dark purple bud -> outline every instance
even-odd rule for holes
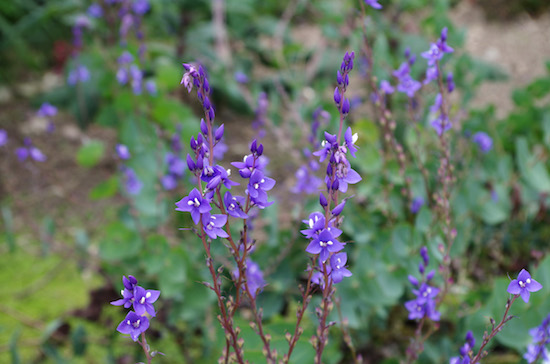
[[[197,137],[197,142],[198,146],[202,146],[203,142],[203,138],[202,134],[198,134]]]
[[[339,188],[339,180],[337,179],[336,178],[332,184],[332,190],[337,191]]]
[[[335,216],[336,216],[340,215],[344,208],[346,203],[346,201],[344,200],[332,210],[332,214]]]
[[[209,83],[207,79],[205,77],[204,81],[203,86],[204,91],[208,93],[209,93],[210,89],[209,87]]]
[[[260,156],[263,154],[263,148],[264,150],[263,144],[260,144],[257,149],[257,155]]]
[[[198,170],[202,170],[204,166],[204,165],[203,161],[201,157],[200,156],[197,160],[196,165],[196,169]]]
[[[435,274],[435,270],[433,270],[429,272],[426,277],[426,280],[429,281],[432,279],[433,279],[433,278]]]
[[[345,98],[343,102],[342,109],[342,113],[344,114],[348,114],[350,110],[350,103],[348,98]]]
[[[416,60],[416,55],[414,54],[412,54],[408,60],[408,62],[410,66],[414,65],[414,64]]]
[[[202,65],[200,65],[198,71],[199,71],[199,75],[202,77],[205,77],[206,75],[206,74]]]
[[[244,168],[246,169],[241,169],[239,170],[239,174],[240,174],[242,178],[250,178],[250,177],[252,173],[248,168]]]
[[[257,152],[257,141],[255,138],[251,144],[250,149],[251,153],[253,153],[253,154]]]
[[[201,91],[198,91],[197,94],[197,96],[200,102],[203,103],[204,97]]]
[[[332,177],[332,168],[331,164],[328,164],[327,167],[326,171],[326,175],[330,177],[331,175]],[[332,156],[331,157],[332,159]]]
[[[407,47],[405,50],[404,54],[405,58],[409,59],[407,58],[409,58],[411,54],[410,47]]]
[[[342,85],[344,81],[344,80],[340,72],[340,70],[338,70],[337,73],[337,81],[338,85]]]
[[[335,144],[337,140],[337,139],[336,135],[333,135],[325,131],[324,135],[326,140],[330,143],[333,144]]]
[[[212,107],[209,109],[209,113],[208,111],[210,121],[213,121],[215,117],[214,109]]]
[[[427,247],[423,246],[420,250],[420,253],[424,262],[424,264],[426,267],[429,263],[429,257]]]
[[[446,78],[447,84],[447,89],[449,93],[453,92],[454,88],[455,90],[455,85],[452,71],[447,74],[447,80]]]
[[[345,87],[346,86],[350,85],[349,84],[349,76],[350,75],[346,74],[344,80]]]
[[[422,274],[424,274],[425,270],[425,267],[422,262],[421,264],[420,262],[419,267],[419,272]]]
[[[334,100],[337,105],[340,105],[341,99],[341,97],[340,92],[338,87],[336,87],[334,93]]]
[[[218,175],[217,175],[208,182],[206,188],[210,190],[212,190],[216,189],[219,185],[221,181],[221,177]]]
[[[215,140],[218,141],[222,139],[224,132],[224,124],[222,124],[215,132]]]
[[[188,167],[189,170],[193,172],[196,168],[196,165],[192,158],[188,153],[187,155],[187,159],[186,159]]]
[[[446,42],[447,38],[447,35],[448,31],[447,27],[444,27],[441,32],[441,34],[440,38],[442,42]]]
[[[322,207],[326,207],[328,204],[327,200],[323,193],[320,193],[319,200],[319,202]]]
[[[208,135],[208,128],[206,123],[204,119],[205,118],[201,118],[200,127],[201,132],[205,135]]]
[[[209,110],[211,106],[209,98],[206,96],[205,95],[203,102],[203,106],[205,110]]]
[[[192,150],[196,150],[196,149],[198,145],[198,144],[194,137],[192,135],[190,142],[190,146]]]
[[[408,279],[409,281],[412,285],[417,286],[419,285],[419,281],[414,276],[410,275],[409,274]]]

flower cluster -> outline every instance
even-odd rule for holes
[[[475,339],[472,332],[468,331],[465,338],[465,344],[461,347],[459,351],[460,355],[459,357],[453,357],[450,359],[449,364],[471,364],[471,358],[473,354],[473,350],[475,346]]]
[[[482,153],[487,153],[491,150],[493,145],[493,141],[492,139],[487,133],[483,132],[476,132],[476,133],[472,135],[472,141],[478,145],[479,149]]]
[[[43,162],[46,160],[46,156],[36,147],[32,143],[30,138],[26,137],[24,140],[24,146],[17,148],[15,152],[19,160],[22,162],[28,159],[31,159],[38,162]]]
[[[137,279],[129,274],[128,279],[123,275],[123,281],[124,289],[120,291],[123,298],[110,303],[113,305],[120,306],[127,308],[133,307],[134,311],[130,311],[122,322],[118,326],[116,330],[124,334],[129,334],[134,342],[138,340],[139,335],[145,332],[149,326],[149,321],[148,316],[155,317],[156,313],[153,304],[159,297],[161,291],[155,290],[147,290],[142,287],[137,285]]]
[[[325,213],[317,212],[311,213],[308,220],[303,221],[309,226],[300,232],[310,240],[305,252],[319,256],[318,271],[312,277],[312,281],[323,287],[329,282],[338,284],[345,277],[351,276],[351,272],[346,268],[347,258],[347,253],[340,253],[344,248],[345,244],[336,239],[343,233],[338,227],[340,222],[339,218],[347,200],[338,203],[337,195],[338,191],[346,193],[349,184],[355,184],[361,180],[360,175],[351,168],[347,155],[348,151],[353,158],[357,150],[355,143],[357,139],[357,134],[353,134],[349,126],[344,135],[344,140],[340,144],[341,138],[342,126],[344,119],[349,112],[350,105],[349,100],[344,94],[349,83],[349,73],[353,68],[354,53],[345,53],[340,69],[337,72],[337,86],[334,92],[334,100],[340,113],[340,127],[338,135],[333,135],[327,132],[324,133],[325,138],[320,145],[320,150],[313,153],[322,162],[328,159],[328,163],[325,177],[326,193],[320,192],[319,202]],[[332,202],[336,206],[331,209]],[[330,259],[330,264],[325,263]]]
[[[409,48],[405,53],[406,61],[401,64],[398,69],[397,69],[392,73],[394,77],[396,77],[398,82],[397,87],[397,91],[404,93],[410,98],[414,97],[415,93],[422,87],[422,83],[414,79],[410,74],[412,65],[415,63],[416,59],[415,55],[410,53]]]
[[[540,326],[534,328],[529,331],[530,336],[533,338],[533,343],[528,345],[527,350],[523,357],[527,360],[528,363],[533,363],[540,359],[545,363],[550,361],[550,354],[546,346],[550,343],[550,315],[548,315],[542,322]]]
[[[410,283],[415,287],[412,291],[416,298],[405,303],[405,307],[409,312],[408,319],[413,320],[422,319],[426,317],[433,321],[439,321],[440,315],[436,308],[436,303],[435,299],[439,293],[439,289],[428,284],[435,275],[435,271],[432,271],[426,274],[426,269],[429,263],[429,255],[426,247],[421,247],[420,253],[422,260],[419,266],[419,271],[421,275],[421,279],[419,280],[410,274],[408,278]]]
[[[37,116],[43,118],[47,119],[48,123],[46,130],[49,132],[53,132],[55,129],[55,125],[53,122],[53,118],[57,113],[57,108],[49,103],[45,101],[41,106],[37,112]]]

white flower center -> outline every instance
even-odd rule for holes
[[[141,298],[139,302],[141,303],[139,304],[144,304],[146,299],[145,296]]]
[[[145,296],[147,299],[151,297],[151,293],[149,292],[147,292]]]
[[[521,288],[523,288],[527,285],[522,281],[519,281],[518,283]]]
[[[526,281],[527,284],[530,284],[531,283],[531,279],[529,277]]]

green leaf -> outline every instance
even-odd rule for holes
[[[532,155],[529,151],[527,139],[524,137],[518,137],[516,140],[516,159],[521,175],[525,181],[527,183],[540,193],[546,193],[550,192],[550,177],[544,163],[536,156]]]
[[[124,225],[123,223],[117,221],[111,223],[106,227],[104,236],[100,242],[100,256],[104,259],[110,261],[116,261],[136,256],[141,251],[142,241],[137,233]]]
[[[77,328],[71,333],[71,337],[72,349],[75,356],[82,356],[85,354],[87,345],[87,335],[85,327],[83,325],[79,324]]]
[[[79,165],[89,168],[95,166],[100,161],[104,154],[105,147],[102,141],[92,140],[84,145],[78,150],[77,154],[76,159]]]
[[[90,192],[89,196],[91,200],[98,200],[102,199],[109,198],[115,195],[118,190],[119,180],[117,176],[113,176],[106,180],[100,183],[93,188]]]

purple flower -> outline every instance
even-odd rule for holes
[[[336,167],[336,174],[337,180],[339,184],[338,190],[343,193],[347,192],[348,186],[349,184],[353,184],[357,183],[362,180],[361,176],[354,170],[350,166],[349,161],[345,160],[341,163],[338,163]],[[326,178],[329,179],[328,175]]]
[[[24,147],[20,147],[16,149],[16,155],[20,161],[25,161],[29,157],[34,160],[38,162],[43,162],[46,160],[46,156],[37,148],[32,145],[30,138],[25,138],[24,142],[25,146]]]
[[[471,361],[470,356],[474,349],[475,345],[475,339],[472,332],[468,330],[465,340],[465,344],[459,349],[460,357],[454,357],[450,359],[450,364],[470,364]]]
[[[353,274],[346,268],[347,257],[347,253],[332,254],[330,261],[331,271],[331,277],[334,283],[338,283],[342,281],[344,277],[349,277]]]
[[[245,202],[244,198],[239,196],[235,197],[228,191],[224,194],[224,202],[226,209],[227,213],[231,216],[236,218],[247,219],[248,215],[242,210]]]
[[[546,345],[550,343],[550,314],[542,321],[541,325],[530,330],[529,331],[530,337],[531,335],[533,339],[533,343],[529,344],[526,352],[523,357],[527,360],[528,363],[532,363],[541,358],[545,363],[550,360],[550,355],[546,347]]]
[[[123,280],[124,289],[120,291],[123,298],[110,303],[117,306],[124,305],[124,308],[128,308],[133,305],[134,297],[134,289],[137,285],[137,279],[130,274],[127,279],[124,275]]]
[[[429,50],[425,52],[421,53],[421,56],[426,59],[427,59],[428,63],[429,66],[433,66],[443,57],[443,53],[441,49],[439,48],[437,44],[433,43],[432,43]]]
[[[455,88],[455,85],[453,77],[453,73],[451,72],[450,71],[447,75],[446,81],[447,85],[447,89],[449,93],[453,92]]]
[[[124,85],[128,83],[129,79],[129,74],[127,69],[125,68],[119,68],[116,74],[116,77],[117,81],[120,85]]]
[[[168,191],[171,190],[172,190],[177,187],[177,179],[174,175],[168,174],[169,175],[164,175],[161,179],[161,183],[164,189]]]
[[[380,0],[365,0],[365,4],[370,6],[375,9],[382,9],[382,5],[381,5],[377,2]]]
[[[247,192],[250,196],[253,202],[260,206],[266,205],[268,197],[266,191],[271,190],[276,183],[274,179],[266,177],[260,170],[256,169],[252,172],[247,188]]]
[[[84,83],[88,81],[90,78],[90,73],[87,67],[83,65],[79,65],[74,69],[69,72],[68,79],[67,81],[69,85],[73,86],[80,82]]]
[[[145,88],[148,94],[152,96],[156,96],[157,94],[157,88],[156,84],[154,80],[149,80],[145,82]]]
[[[2,129],[0,129],[0,147],[6,145],[8,140],[8,136],[6,130]]]
[[[118,57],[117,62],[121,65],[130,64],[132,61],[133,63],[133,57],[131,53],[127,51],[125,51]]]
[[[350,153],[354,158],[356,157],[355,153],[358,149],[356,145],[354,144],[356,143],[358,139],[358,135],[357,133],[353,134],[352,133],[351,127],[348,127],[345,133],[344,140],[345,138],[345,144]]]
[[[136,15],[143,15],[149,11],[150,7],[148,0],[134,0],[132,5],[132,9]]]
[[[222,229],[225,225],[227,221],[227,215],[206,213],[202,215],[203,229],[206,234],[212,239],[216,239],[218,237],[226,238],[230,236]]]
[[[507,289],[507,292],[514,295],[520,295],[523,300],[527,303],[530,297],[530,293],[538,291],[542,289],[542,285],[538,282],[532,278],[528,271],[522,269],[518,276],[518,278],[511,281]]]
[[[440,50],[444,53],[453,53],[454,51],[452,47],[448,46],[446,42],[447,40],[447,35],[448,31],[447,27],[444,27],[441,32],[440,38],[437,42],[436,44]]]
[[[138,195],[141,190],[143,186],[143,183],[141,182],[133,169],[129,167],[124,167],[123,169],[125,181],[125,185],[127,193],[131,195]]]
[[[117,144],[115,150],[116,148],[116,152],[119,158],[123,160],[127,160],[130,159],[131,155],[127,146],[123,144]]]
[[[195,188],[190,193],[187,197],[182,198],[180,201],[176,202],[177,207],[175,210],[179,211],[190,212],[194,223],[198,224],[200,220],[200,215],[209,212],[212,208],[208,200],[203,198],[200,192]]]
[[[117,330],[121,333],[125,334],[129,334],[134,342],[138,340],[139,335],[147,330],[149,326],[149,321],[146,316],[141,316],[130,310],[125,319],[118,325]]]
[[[387,94],[391,94],[395,91],[394,87],[391,86],[390,82],[386,80],[382,80],[380,83],[380,89],[383,93]]]
[[[306,249],[306,252],[313,254],[320,254],[320,261],[325,262],[328,258],[331,253],[335,253],[340,251],[344,248],[344,244],[338,241],[328,229],[323,229],[319,235],[314,237]]]
[[[416,214],[424,204],[424,198],[421,196],[416,196],[411,203],[410,208],[411,213]]]
[[[87,13],[90,17],[97,18],[101,18],[103,15],[103,10],[101,6],[97,3],[92,3],[89,7],[88,6]]]
[[[405,307],[409,312],[408,318],[411,320],[421,319],[427,317],[433,321],[440,321],[440,313],[436,309],[435,301],[432,299],[424,299],[420,298],[405,302]]]
[[[25,147],[20,147],[16,149],[16,154],[18,158],[21,162],[27,159],[29,152],[27,148]]]
[[[260,269],[259,265],[253,261],[248,257],[246,260],[246,267],[245,276],[248,287],[253,298],[256,298],[257,293],[261,292],[266,284],[265,279],[264,281],[263,273]],[[233,272],[233,276],[237,279],[239,278],[239,270],[235,269]]]
[[[399,83],[397,86],[397,90],[400,92],[405,93],[411,98],[413,97],[417,90],[418,91],[422,86],[422,84],[418,81],[414,80],[410,75],[407,75],[399,79]]]
[[[38,117],[52,117],[56,115],[57,113],[57,108],[49,103],[45,102],[41,106],[37,112]]]
[[[152,317],[156,315],[154,307],[152,304],[157,300],[161,292],[157,290],[147,290],[139,286],[135,286],[133,294],[134,294],[133,307],[136,313],[140,315],[147,313]]]
[[[249,81],[248,77],[244,72],[240,71],[236,71],[234,74],[234,79],[239,83],[244,84],[248,82]]]
[[[493,143],[492,139],[487,133],[483,132],[476,132],[472,137],[472,141],[477,144],[481,152],[485,153],[489,152],[492,148]]]
[[[435,129],[436,133],[440,136],[445,132],[451,129],[452,125],[448,117],[443,117],[442,115],[438,115],[436,119],[431,122],[430,125]]]
[[[426,77],[423,83],[425,85],[435,80],[437,80],[438,75],[438,71],[436,66],[430,66],[432,67],[428,67],[426,71]]]

